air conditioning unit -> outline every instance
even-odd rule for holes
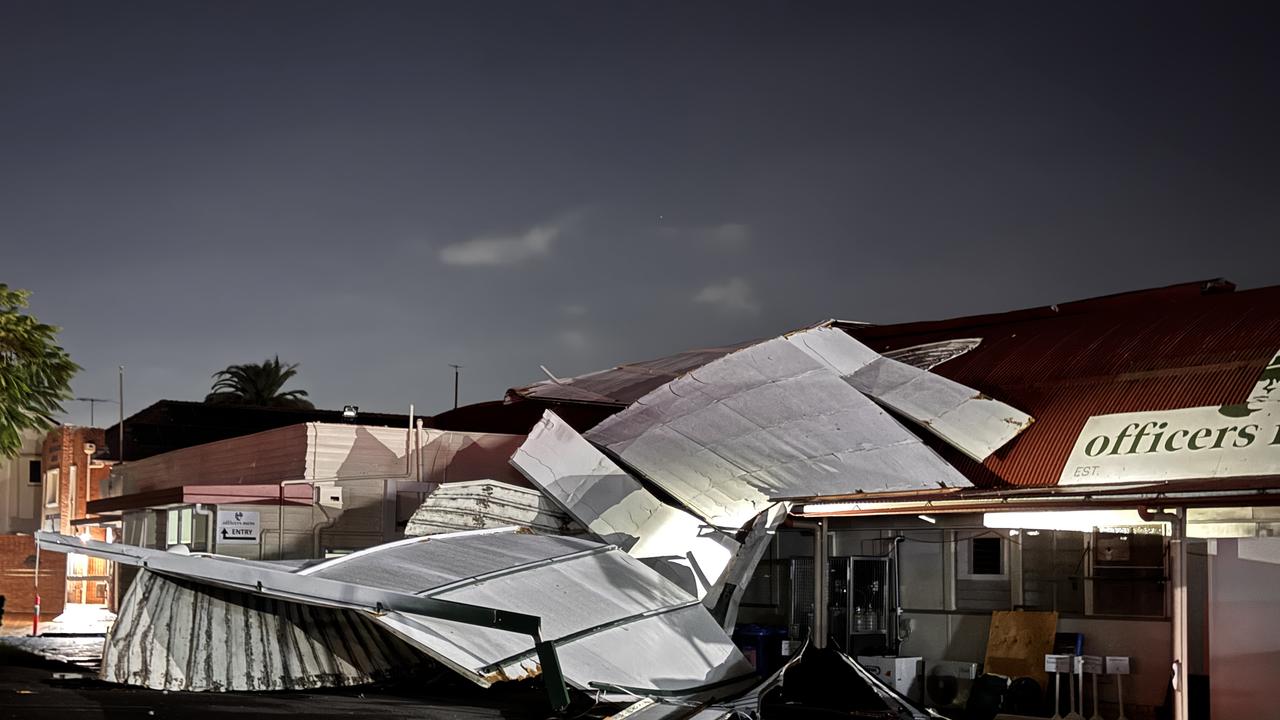
[[[937,708],[963,708],[967,701],[973,683],[980,673],[980,664],[971,662],[943,661],[927,661],[925,669],[925,700],[927,706]]]

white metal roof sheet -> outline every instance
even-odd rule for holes
[[[786,336],[790,342],[846,380],[851,386],[916,423],[979,462],[1017,435],[1033,421],[1029,415],[947,378],[880,355],[842,331],[834,328],[819,327]]]
[[[510,461],[517,469],[602,541],[617,545],[634,557],[651,561],[646,564],[714,607],[730,563],[740,545],[726,533],[707,528],[701,519],[664,503],[582,437],[552,411],[547,410]]]
[[[738,528],[777,501],[869,492],[970,486],[970,482],[866,396],[810,354],[785,338],[775,338],[724,356],[657,389],[586,433],[586,438],[609,449],[698,514],[716,524]]]
[[[44,549],[97,556],[202,583],[305,604],[368,610],[377,589],[540,616],[542,638],[555,644],[566,682],[581,689],[603,686],[697,692],[700,687],[746,676],[752,668],[699,601],[619,549],[578,538],[536,535],[510,528],[421,537],[368,549],[302,569],[241,561],[233,558],[186,555],[40,532],[38,539]],[[373,620],[402,639],[481,685],[541,672],[531,638],[518,633],[399,611],[371,613]],[[222,632],[212,624],[207,631]]]

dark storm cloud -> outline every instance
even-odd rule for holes
[[[199,398],[214,369],[275,354],[303,365],[299,381],[322,406],[440,410],[452,401],[451,361],[464,364],[463,402],[500,397],[503,388],[540,378],[539,363],[562,375],[683,349],[767,335],[829,317],[889,321],[996,310],[1220,275],[1249,287],[1275,282],[1280,109],[1275,18],[1267,5],[799,3],[342,3],[10,2],[0,3],[0,281],[34,290],[38,315],[64,327],[63,341],[85,370],[75,383],[78,395],[111,395],[116,364],[128,364],[131,410],[161,397]]]

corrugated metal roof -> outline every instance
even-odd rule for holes
[[[748,342],[728,346],[688,351],[651,360],[624,364],[605,370],[568,378],[541,381],[530,385],[508,390],[509,399],[532,398],[558,402],[579,402],[626,406],[658,387],[681,375],[752,343]]]
[[[120,611],[105,640],[100,678],[107,681],[164,690],[217,691],[293,690],[366,684],[411,672],[426,659],[393,635],[380,630],[366,615],[350,610],[313,607],[222,589],[215,589],[174,580],[144,570],[139,573],[120,602]]]
[[[787,335],[787,340],[840,376],[854,388],[980,462],[1031,424],[1032,418],[1019,410],[947,378],[880,355],[835,327],[818,327]]]
[[[584,528],[563,512],[550,498],[538,491],[492,480],[478,480],[465,482],[443,484],[433,491],[412,515],[405,529],[406,536],[421,536],[468,530],[516,526],[526,527],[547,534],[579,534],[585,532]]]
[[[717,603],[730,562],[741,546],[729,533],[705,529],[703,520],[661,501],[552,412],[548,410],[510,461],[536,486],[552,498],[599,539],[618,546],[638,558],[713,608]]]
[[[787,516],[788,503],[777,503],[760,514],[738,540],[726,532],[706,526],[700,519],[663,501],[591,444],[549,409],[511,461],[531,482],[552,497],[600,539],[619,546],[701,600],[706,607],[723,609],[722,626],[729,631],[734,625],[740,600],[776,529]]]
[[[787,337],[749,345],[663,385],[586,433],[586,438],[606,448],[700,516],[719,526],[739,528],[777,501],[868,492],[967,486],[971,484],[897,421],[838,374]]]
[[[1030,487],[1054,485],[1085,421],[1092,415],[1243,403],[1280,345],[1280,286],[1231,293],[1229,283],[1194,283],[1034,309],[941,321],[845,329],[852,335],[879,352],[957,338],[983,337],[977,348],[935,367],[934,372],[1006,401],[1036,416],[1037,422],[981,465],[941,447],[940,451],[979,487],[1010,485]]]
[[[578,538],[536,535],[510,528],[407,539],[308,566],[250,562],[222,556],[179,555],[150,549],[88,541],[49,532],[37,537],[45,550],[80,553],[148,567],[157,572],[266,597],[325,606],[370,610],[378,597],[374,622],[457,672],[482,685],[537,675],[542,669],[531,637],[519,632],[388,608],[433,604],[488,613],[509,612],[540,619],[539,636],[554,644],[566,682],[581,689],[603,686],[648,689],[658,693],[699,694],[709,685],[747,679],[752,668],[700,602],[617,548]],[[224,628],[196,616],[200,632],[223,634]]]

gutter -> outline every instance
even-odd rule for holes
[[[1094,495],[1064,495],[1050,494],[1027,497],[998,497],[963,500],[825,502],[803,504],[792,514],[809,518],[962,513],[1034,510],[1115,509],[1131,509],[1138,506],[1201,508],[1280,505],[1280,489],[1264,489],[1211,492],[1174,493],[1164,492]]]

